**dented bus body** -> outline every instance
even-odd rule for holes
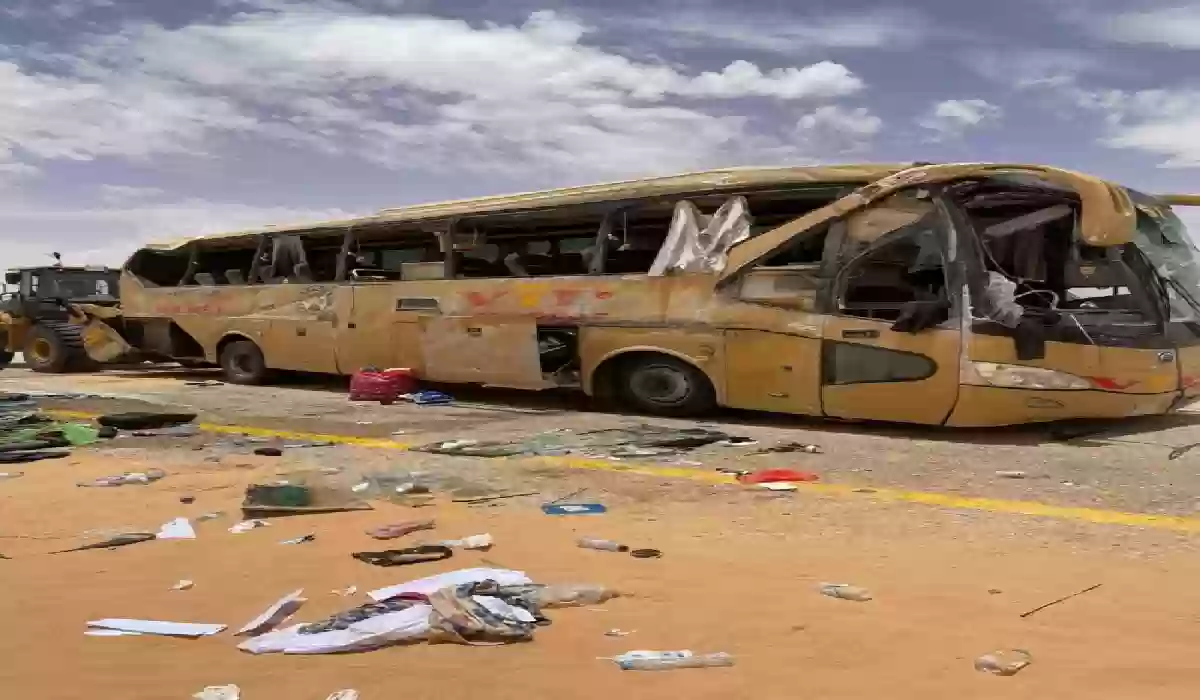
[[[861,420],[972,427],[1091,417],[1111,418],[1164,413],[1200,395],[1200,279],[1194,247],[1166,201],[1072,171],[1033,165],[953,164],[737,169],[394,209],[354,220],[208,236],[140,249],[123,268],[121,331],[90,333],[97,353],[124,350],[222,366],[231,381],[256,384],[272,370],[349,374],[366,367],[407,367],[426,380],[536,389],[567,387],[622,400],[643,412],[688,415],[716,406]]]

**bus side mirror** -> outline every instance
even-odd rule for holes
[[[10,271],[5,273],[5,283],[12,285],[17,285],[21,283],[21,273],[19,272]]]

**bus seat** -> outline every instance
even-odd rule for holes
[[[200,272],[194,274],[194,278],[197,284],[201,286],[215,286],[216,284],[215,276],[211,273]]]
[[[225,271],[225,275],[226,279],[230,285],[244,285],[246,282],[242,272],[240,269],[230,269]]]
[[[293,269],[294,275],[294,281],[301,283],[311,283],[315,280],[309,266],[307,263],[300,263],[295,265]]]

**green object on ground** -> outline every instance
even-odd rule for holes
[[[98,441],[99,437],[99,430],[91,425],[76,423],[66,423],[56,426],[61,433],[63,438],[68,441],[71,445],[76,446],[90,445]]]

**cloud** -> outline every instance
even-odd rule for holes
[[[966,99],[964,100],[947,100],[936,103],[918,121],[918,125],[935,133],[934,138],[939,139],[960,137],[966,130],[988,125],[999,121],[1003,114],[1002,109],[982,99]]]
[[[146,187],[122,185],[103,184],[99,188],[102,201],[112,204],[125,203],[138,200],[156,199],[165,193],[163,189],[155,187]]]
[[[767,154],[802,157],[778,135],[756,128],[711,101],[748,99],[817,103],[862,91],[864,82],[846,67],[830,61],[768,69],[740,59],[717,71],[690,73],[662,62],[631,59],[588,42],[588,26],[550,11],[535,12],[521,25],[481,25],[429,16],[376,14],[332,0],[311,3],[254,0],[225,21],[169,27],[147,22],[123,24],[120,32],[86,38],[70,54],[42,57],[59,69],[53,74],[36,72],[16,63],[0,64],[0,160],[27,161],[49,158],[144,157],[161,154],[203,155],[229,135],[250,135],[337,154],[360,157],[396,169],[565,174],[577,179],[664,171],[755,159]]]
[[[1110,90],[1092,91],[1080,90],[1075,93],[1078,106],[1102,114],[1107,128],[1107,135],[1101,140],[1101,144],[1112,148],[1138,150],[1164,158],[1160,165],[1170,168],[1200,167],[1200,89],[1190,88],[1133,91]]]
[[[1090,20],[1087,24],[1096,35],[1111,41],[1124,44],[1158,46],[1182,50],[1200,50],[1200,4],[1170,6],[1153,9],[1129,11]]]
[[[853,151],[863,149],[883,128],[883,120],[864,107],[848,109],[837,105],[825,105],[801,116],[796,125],[797,136],[806,143],[823,143],[827,148]]]
[[[793,56],[829,49],[909,49],[921,44],[931,32],[932,23],[920,13],[906,8],[885,8],[831,15],[788,13],[770,14],[765,12],[708,7],[673,12],[664,20],[663,16],[623,18],[610,21],[617,26],[632,26],[643,32],[652,32],[670,47],[695,49],[740,48]]]
[[[47,264],[53,251],[61,252],[67,264],[121,265],[137,247],[148,242],[277,224],[296,223],[345,218],[353,214],[339,209],[322,210],[285,207],[263,207],[231,202],[190,199],[171,202],[78,208],[40,207],[14,199],[0,201],[0,229],[37,234],[4,241],[5,265],[11,267]],[[79,235],[86,231],[88,238],[81,242]]]
[[[975,49],[966,53],[966,65],[984,78],[1016,89],[1055,88],[1073,84],[1084,74],[1101,71],[1110,72],[1110,68],[1101,56],[1094,53],[1077,50],[1036,48],[1032,47],[1010,48],[1004,50],[990,49]]]

